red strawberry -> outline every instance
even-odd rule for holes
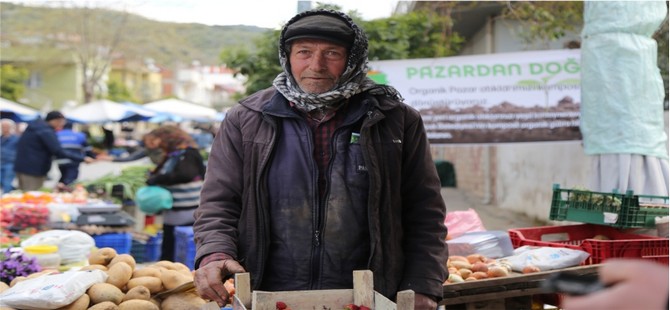
[[[360,310],[359,306],[358,306],[354,304],[349,304],[344,307],[344,310]]]
[[[359,305],[359,310],[371,310],[369,307],[361,305],[360,307]]]
[[[276,309],[279,310],[284,310],[288,308],[286,304],[287,303],[285,303],[281,301],[277,301],[276,304]]]

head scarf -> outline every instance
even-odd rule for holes
[[[348,15],[337,11],[320,9],[300,13],[289,20],[282,30],[279,42],[279,55],[280,63],[284,71],[277,76],[273,83],[277,90],[300,110],[307,112],[317,109],[337,109],[349,98],[357,94],[367,91],[375,95],[384,95],[398,100],[402,100],[401,96],[393,87],[377,84],[367,76],[368,66],[368,41],[366,35],[353,21]],[[286,43],[286,31],[289,26],[304,17],[317,14],[333,16],[341,19],[351,26],[355,35],[353,43],[348,51],[346,68],[338,80],[337,84],[332,90],[319,94],[312,94],[304,92],[299,86],[292,75],[288,56],[291,47]]]

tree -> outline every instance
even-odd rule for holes
[[[10,100],[14,101],[18,101],[23,95],[25,88],[25,83],[29,76],[29,73],[26,69],[13,66],[13,65],[8,64],[0,66],[0,97]]]
[[[574,31],[583,25],[583,1],[505,1],[506,5],[501,14],[502,18],[513,20],[523,21],[525,25],[523,32],[518,34],[525,42],[530,43],[540,41],[551,41],[564,37],[567,31]]]
[[[583,17],[584,3],[581,1],[505,1],[506,6],[500,15],[504,18],[521,21],[528,25],[520,35],[523,40],[528,43],[539,41],[549,41],[558,39],[564,36],[567,31],[577,31],[583,24]],[[667,16],[653,36],[658,45],[658,64],[664,83],[666,105],[668,98],[668,24]]]
[[[120,81],[116,80],[110,80],[107,84],[107,99],[117,102],[123,102],[127,101],[132,102],[139,102],[133,96],[130,92],[128,88]]]

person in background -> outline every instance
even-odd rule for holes
[[[163,126],[152,131],[155,142],[166,156],[150,174],[146,182],[149,185],[161,186],[170,191],[173,197],[173,205],[171,209],[163,211],[163,235],[161,260],[174,261],[174,245],[175,241],[174,230],[176,226],[190,226],[194,223],[193,213],[198,206],[205,170],[203,159],[190,135],[176,126]]]
[[[3,193],[9,192],[14,189],[12,183],[15,177],[14,167],[14,163],[16,156],[17,143],[20,137],[16,133],[16,123],[10,119],[1,119],[1,133],[0,156],[0,181]]]
[[[142,143],[131,153],[126,156],[122,157],[112,157],[112,162],[128,162],[138,160],[148,156],[152,163],[157,164],[161,163],[164,157],[163,152],[159,146],[159,141],[153,133],[149,132],[142,137]]]
[[[50,111],[43,120],[38,119],[30,123],[21,136],[17,144],[17,150],[14,168],[19,184],[19,189],[25,192],[37,190],[41,188],[51,167],[53,157],[62,158],[67,158],[77,163],[82,162],[91,163],[95,161],[93,158],[77,153],[66,151],[61,145],[56,135],[56,131],[62,130],[66,122],[65,116],[58,111]]]
[[[608,288],[583,296],[565,296],[562,303],[561,308],[566,310],[617,309],[644,309],[648,310],[661,309],[669,309],[669,272],[668,265],[639,259],[608,259],[599,269],[599,275],[601,282]]]
[[[442,297],[448,251],[445,241],[447,230],[444,224],[446,209],[436,168],[431,156],[427,135],[419,112],[403,102],[395,88],[377,84],[367,77],[368,43],[366,36],[350,17],[340,12],[328,10],[313,10],[297,14],[282,29],[279,41],[279,59],[283,70],[274,81],[272,87],[253,94],[229,110],[213,143],[199,207],[195,212],[194,237],[196,245],[195,286],[201,296],[225,305],[228,296],[222,280],[236,273],[249,271],[253,289],[270,291],[352,289],[353,270],[368,269],[374,273],[374,289],[391,299],[401,290],[414,289],[416,309],[435,309]]]
[[[72,128],[73,126],[71,122],[67,122],[62,130],[57,131],[57,136],[62,148],[69,152],[91,157],[95,159],[96,155],[92,152],[92,148],[88,144],[86,135],[81,132],[75,132]],[[65,189],[71,185],[79,177],[79,169],[80,163],[67,158],[57,158],[58,165],[61,175],[57,185],[59,189]]]

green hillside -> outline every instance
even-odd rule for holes
[[[210,26],[192,23],[187,24],[156,21],[132,14],[123,12],[97,8],[93,9],[53,7],[39,7],[0,2],[0,37],[2,41],[2,48],[14,47],[27,45],[43,47],[59,47],[79,44],[84,41],[94,42],[102,46],[108,46],[115,40],[119,40],[115,52],[122,55],[126,58],[140,60],[153,57],[157,64],[169,66],[177,62],[186,63],[197,60],[204,64],[219,64],[219,54],[226,48],[239,47],[254,48],[253,40],[270,29],[251,26]]]

